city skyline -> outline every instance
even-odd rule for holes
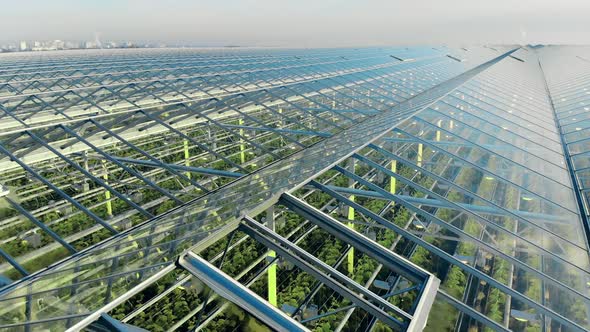
[[[210,1],[193,2],[182,0],[165,3],[153,1],[89,1],[82,3],[66,0],[47,2],[35,0],[24,3],[11,3],[3,7],[5,15],[0,25],[3,31],[2,40],[88,40],[97,35],[106,40],[123,40],[211,46],[317,47],[444,44],[590,44],[585,14],[590,10],[590,2],[571,0],[561,1],[558,9],[549,1],[521,1],[517,3],[504,0],[487,3],[457,0],[443,2],[431,1],[412,2],[371,0],[367,2],[339,1],[239,1],[217,3]]]

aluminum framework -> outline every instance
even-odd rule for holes
[[[232,315],[227,299],[246,311],[239,324],[263,324],[275,329],[372,330],[385,327],[397,330],[461,330],[486,327],[495,330],[583,331],[590,328],[589,203],[589,167],[590,49],[582,47],[505,47],[449,48],[444,47],[301,50],[144,50],[75,52],[46,57],[0,56],[0,271],[4,285],[0,289],[0,328],[23,330],[98,328],[103,325],[174,329],[222,327],[224,315]],[[173,310],[163,308],[179,301],[187,305]],[[309,291],[300,296],[298,290],[304,283]]]

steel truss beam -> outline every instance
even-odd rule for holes
[[[417,284],[421,285],[417,303],[413,306],[414,310],[409,325],[406,327],[408,331],[422,330],[426,322],[430,308],[432,304],[440,282],[436,277],[402,257],[394,253],[374,242],[329,216],[324,214],[306,203],[287,193],[281,196],[279,202],[298,214],[315,223],[327,232],[367,254],[405,278]]]
[[[253,292],[202,258],[191,252],[188,253],[180,257],[178,263],[178,265],[202,281],[214,291],[230,301],[236,304],[256,317],[265,324],[276,330],[299,331],[310,331],[293,319],[261,298]]]
[[[453,209],[454,207],[440,200],[432,198],[421,198],[412,196],[395,194],[395,196],[414,204],[442,208]],[[523,211],[508,210],[513,213],[521,215],[528,218],[541,220],[564,225],[570,225],[567,222],[568,218],[556,215],[550,215],[546,214]],[[376,191],[326,185],[329,188],[335,191],[362,197],[383,199],[388,200],[385,196]],[[502,211],[491,207],[462,203],[455,203],[465,209],[484,214],[503,216],[511,216]],[[462,209],[457,211],[463,211]]]
[[[250,218],[246,216],[239,228],[257,241],[263,244],[274,251],[279,255],[287,259],[306,272],[312,275],[323,283],[368,312],[376,316],[384,323],[396,329],[405,329],[409,323],[405,320],[411,320],[412,316],[379,297],[372,292],[359,285],[343,274],[301,249],[291,242],[272,231],[265,228]],[[390,311],[401,317],[402,320],[395,318],[386,312]],[[387,311],[378,308],[377,304],[384,306]],[[360,293],[355,295],[354,291]]]
[[[226,171],[210,168],[195,167],[189,166],[162,163],[162,165],[175,169],[183,171],[186,171],[203,174],[219,176],[233,178],[238,178],[245,175],[244,173]],[[161,168],[166,169],[157,163],[144,160],[128,158],[118,157],[112,157],[121,162],[139,165]]]

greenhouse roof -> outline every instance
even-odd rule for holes
[[[336,330],[370,330],[383,325],[395,330],[491,328],[497,330],[552,330],[583,331],[590,328],[590,269],[588,256],[590,179],[590,47],[550,46],[546,47],[488,46],[463,48],[437,47],[334,49],[206,49],[101,50],[0,55],[0,329],[33,330],[153,328],[180,330],[220,323],[232,302],[247,313],[243,316],[274,329],[305,330],[323,326]],[[187,306],[164,311],[165,301],[180,302]]]

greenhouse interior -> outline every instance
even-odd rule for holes
[[[491,45],[474,47],[425,47],[310,49],[235,48],[122,49],[1,54],[0,67],[0,330],[13,331],[506,331],[587,331],[590,327],[589,201],[590,197],[590,46]]]

